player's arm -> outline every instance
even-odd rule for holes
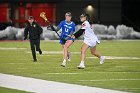
[[[65,35],[68,36],[64,39],[66,40],[72,36],[74,32],[75,31],[71,31],[69,35]]]
[[[24,40],[26,40],[28,35],[28,25],[26,24],[24,31]]]
[[[73,35],[74,31],[71,31],[69,35],[71,35],[69,36]]]
[[[52,26],[54,25],[50,25],[50,27],[52,31],[56,31],[56,29]]]
[[[72,36],[75,31],[75,24],[74,25],[73,23],[72,30],[69,35]]]
[[[54,31],[59,31],[60,29],[58,26],[56,29],[52,26],[54,25],[51,25],[51,29]]]
[[[58,27],[56,28],[52,25],[51,25],[47,27],[47,29],[52,31],[56,31],[56,32],[60,30],[60,28]]]
[[[75,33],[73,34],[75,38],[77,38],[81,36],[85,31],[85,29],[81,29],[79,30]]]
[[[63,24],[62,20],[59,25],[58,24],[57,28],[53,28],[55,27],[52,25],[50,25],[52,31],[59,31],[61,28]]]
[[[37,23],[36,23],[38,27],[39,35],[42,34],[43,30],[41,26]]]

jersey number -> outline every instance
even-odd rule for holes
[[[65,28],[65,32],[68,32],[69,29]]]

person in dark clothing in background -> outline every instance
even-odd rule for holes
[[[33,16],[29,16],[28,21],[25,27],[24,32],[24,40],[26,40],[29,33],[30,44],[33,58],[34,63],[35,62],[37,62],[36,53],[36,51],[39,51],[40,56],[42,53],[41,49],[40,48],[40,36],[43,30],[40,25],[36,22],[34,20]]]

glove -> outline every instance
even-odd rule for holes
[[[53,31],[57,31],[56,30],[53,26],[52,24],[51,26],[50,26]]]
[[[73,35],[72,34],[71,38],[75,39],[75,36]]]

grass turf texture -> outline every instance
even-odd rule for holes
[[[30,93],[32,92],[27,92],[18,90],[12,89],[1,87],[0,88],[0,93]]]
[[[0,73],[10,74],[36,78],[47,80],[62,82],[75,84],[84,85],[95,87],[125,91],[129,92],[138,93],[140,92],[140,59],[107,59],[105,60],[105,64],[101,65],[99,63],[99,59],[95,58],[93,59],[89,59],[87,58],[85,61],[86,68],[84,69],[77,69],[76,66],[79,65],[80,59],[80,54],[72,54],[71,58],[72,58],[71,62],[67,62],[67,67],[65,68],[60,66],[60,65],[62,61],[62,54],[44,54],[40,56],[37,52],[38,63],[33,63],[31,53],[26,53],[31,51],[30,50],[29,42],[0,42],[0,48],[26,48],[24,49],[18,49],[12,50],[0,49]],[[103,55],[107,56],[128,57],[136,57],[140,58],[140,52],[139,50],[140,46],[140,42],[139,40],[137,41],[102,41],[100,45],[97,46],[97,50],[99,50]],[[61,45],[57,42],[41,41],[41,49],[44,51],[62,51]],[[82,42],[77,41],[68,49],[72,52],[80,52],[80,50]],[[86,57],[87,55],[87,57],[91,57],[90,51],[88,49]]]

